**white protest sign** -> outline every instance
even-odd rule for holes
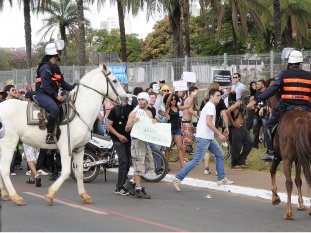
[[[193,72],[183,72],[182,76],[182,80],[189,82],[196,83],[196,74]]]
[[[173,84],[174,88],[175,86],[175,91],[183,91],[188,90],[187,83],[186,81],[182,80],[178,81],[174,81]]]
[[[171,143],[171,124],[167,123],[153,123],[152,120],[147,114],[144,110],[138,109],[136,113],[136,115],[139,119],[134,125],[131,132],[131,136],[135,138],[139,139],[143,141],[152,143],[163,146],[170,147]]]

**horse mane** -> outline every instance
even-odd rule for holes
[[[279,101],[281,97],[281,94],[278,90],[274,95],[268,98],[267,101],[268,105],[272,108],[277,107],[279,105]]]

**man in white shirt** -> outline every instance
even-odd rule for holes
[[[196,138],[197,148],[193,160],[187,163],[178,173],[173,181],[173,185],[177,191],[180,191],[180,183],[187,175],[191,170],[200,164],[202,160],[207,149],[214,154],[216,162],[216,169],[218,178],[217,185],[224,185],[233,184],[234,182],[229,180],[225,177],[224,166],[224,154],[218,143],[215,139],[214,134],[216,133],[221,141],[225,141],[227,135],[222,134],[215,126],[216,112],[216,105],[220,102],[221,94],[219,90],[215,89],[211,89],[209,92],[209,101],[204,107],[201,112],[197,127]],[[227,130],[224,132],[228,132]]]

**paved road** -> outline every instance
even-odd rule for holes
[[[196,188],[188,186],[183,186],[183,190],[179,193],[174,190],[171,183],[164,182],[156,183],[146,183],[146,189],[152,196],[152,200],[140,200],[133,197],[125,197],[114,194],[114,187],[116,179],[116,174],[108,173],[108,180],[105,184],[103,176],[98,177],[94,183],[86,184],[86,188],[95,201],[95,205],[83,205],[78,195],[75,182],[69,179],[61,188],[57,195],[57,201],[53,207],[49,207],[42,198],[51,182],[47,177],[43,177],[43,187],[37,188],[25,183],[26,176],[20,174],[13,178],[14,185],[27,202],[27,206],[19,207],[9,202],[2,202],[2,231],[33,231],[37,232],[54,231],[76,232],[109,231],[248,231],[311,231],[311,217],[305,212],[294,211],[295,221],[284,221],[282,217],[285,209],[285,203],[278,206],[271,206],[270,201],[201,188]]]

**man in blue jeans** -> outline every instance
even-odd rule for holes
[[[215,126],[216,112],[216,105],[220,102],[221,94],[219,90],[215,89],[211,89],[209,92],[209,101],[203,108],[197,125],[196,140],[197,146],[195,154],[193,160],[187,163],[178,173],[173,181],[173,185],[177,191],[180,191],[180,183],[187,175],[191,170],[200,164],[204,156],[207,149],[214,154],[216,162],[216,169],[218,178],[217,185],[227,185],[235,183],[229,180],[225,177],[224,166],[224,155],[218,143],[215,139],[214,134],[216,133],[221,141],[225,141],[228,134],[228,129],[225,129],[223,134],[217,130]]]

